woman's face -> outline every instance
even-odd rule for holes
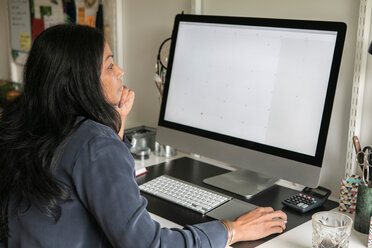
[[[108,103],[112,104],[116,106],[119,103],[123,89],[121,78],[124,74],[123,70],[114,63],[113,56],[112,52],[109,45],[106,42],[105,44],[100,78],[103,91],[105,97]]]

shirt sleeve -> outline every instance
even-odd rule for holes
[[[183,229],[175,229],[161,228],[159,223],[151,219],[149,214],[146,209],[147,201],[140,195],[138,186],[135,180],[134,171],[134,161],[126,145],[118,139],[107,137],[97,137],[93,139],[80,151],[75,164],[72,175],[78,196],[83,204],[94,217],[114,247],[181,247],[225,247],[227,240],[227,231],[219,221],[213,221],[192,226],[187,226]]]

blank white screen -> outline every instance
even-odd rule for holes
[[[180,22],[178,31],[164,119],[168,121],[276,147],[313,156],[316,150],[337,33],[328,31],[277,28],[233,25]]]

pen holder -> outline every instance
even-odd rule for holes
[[[356,231],[367,234],[369,233],[370,219],[372,215],[372,188],[370,188],[362,182],[360,182],[358,188],[358,193],[356,205],[356,209],[354,223],[354,227]]]
[[[358,194],[358,187],[360,180],[361,182],[361,177],[358,175],[349,175],[342,179],[341,184],[339,202],[339,211],[351,213],[355,212],[357,196]]]

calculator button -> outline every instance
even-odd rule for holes
[[[297,206],[300,207],[306,204],[302,203],[298,203]]]
[[[305,208],[309,206],[307,204],[303,204],[302,207],[303,208]]]

